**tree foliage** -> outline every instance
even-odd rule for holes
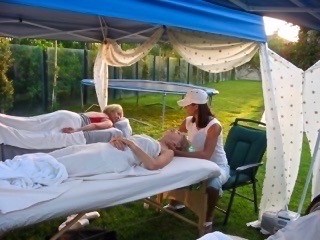
[[[0,111],[3,112],[7,110],[12,107],[13,101],[13,96],[14,90],[12,85],[12,81],[8,79],[7,74],[9,68],[12,64],[11,51],[10,52],[9,40],[5,38],[0,38]]]
[[[305,28],[300,28],[299,34],[299,38],[298,42],[289,42],[275,34],[271,36],[268,40],[268,44],[269,48],[298,67],[304,70],[308,69],[310,67],[317,62],[320,58],[320,32],[314,30],[310,30]]]
[[[58,54],[59,78],[57,84],[57,95],[58,99],[62,100],[69,96],[74,97],[80,91],[79,82],[83,77],[83,51],[78,50],[66,49],[59,49]]]
[[[37,46],[43,48],[54,47],[54,44],[55,40],[35,39],[31,39],[28,38],[24,39],[11,39],[11,44],[27,45],[32,46]],[[59,40],[58,43],[58,47],[63,48],[82,49],[84,49],[86,45],[89,46],[90,49],[95,47],[95,44],[88,44],[84,42],[73,41]]]
[[[320,32],[318,31],[313,30],[309,30],[305,28],[301,28],[299,32],[299,40],[294,46],[294,47],[289,56],[293,64],[304,70],[308,69],[310,67],[318,61],[319,61],[320,57]]]
[[[42,61],[42,49],[38,47],[25,46],[17,45],[11,45],[11,50],[15,59],[13,66],[12,72],[13,84],[15,91],[15,103],[22,102],[31,104],[39,102],[41,98],[42,85],[41,81]]]

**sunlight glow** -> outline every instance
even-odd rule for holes
[[[289,41],[295,42],[299,40],[298,39],[299,26],[291,24],[282,20],[277,19],[268,17],[263,17],[265,26],[265,30],[267,35],[271,35],[277,32],[279,36]]]

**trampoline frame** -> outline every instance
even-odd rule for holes
[[[108,88],[111,89],[131,91],[141,92],[156,93],[162,93],[162,128],[164,125],[165,114],[166,100],[166,95],[168,94],[185,95],[188,90],[195,88],[201,89],[207,92],[209,99],[209,103],[211,106],[213,96],[219,93],[217,90],[210,88],[189,84],[176,82],[168,82],[147,80],[135,79],[109,79],[109,84]],[[81,105],[83,109],[84,103],[84,99],[83,95],[84,91],[84,87],[94,87],[94,83],[93,79],[81,79]],[[137,94],[137,103],[138,105],[139,94]]]

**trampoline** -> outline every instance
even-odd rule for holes
[[[206,91],[209,97],[209,103],[211,106],[212,97],[220,92],[214,89],[190,84],[173,82],[154,81],[150,80],[128,79],[109,79],[109,89],[114,89],[132,91],[154,93],[158,93],[162,94],[162,124],[163,126],[165,115],[165,106],[166,108],[165,100],[166,94],[185,95],[188,90],[195,88],[202,89]],[[82,79],[81,82],[81,100],[82,108],[84,105],[84,99],[83,95],[84,91],[84,87],[89,86],[94,86],[94,81],[91,79]],[[137,93],[137,104],[139,96]]]

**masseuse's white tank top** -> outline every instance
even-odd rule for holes
[[[197,128],[196,123],[192,123],[192,116],[190,116],[186,118],[186,128],[188,132],[188,139],[196,151],[200,151],[203,150],[205,141],[207,134],[208,129],[214,124],[218,124],[221,126],[220,122],[215,118],[211,120],[205,128],[199,129]],[[218,137],[218,139],[216,147],[210,159],[212,161],[216,163],[217,165],[222,166],[228,165],[228,164],[223,144],[223,139],[222,130],[220,134]]]

